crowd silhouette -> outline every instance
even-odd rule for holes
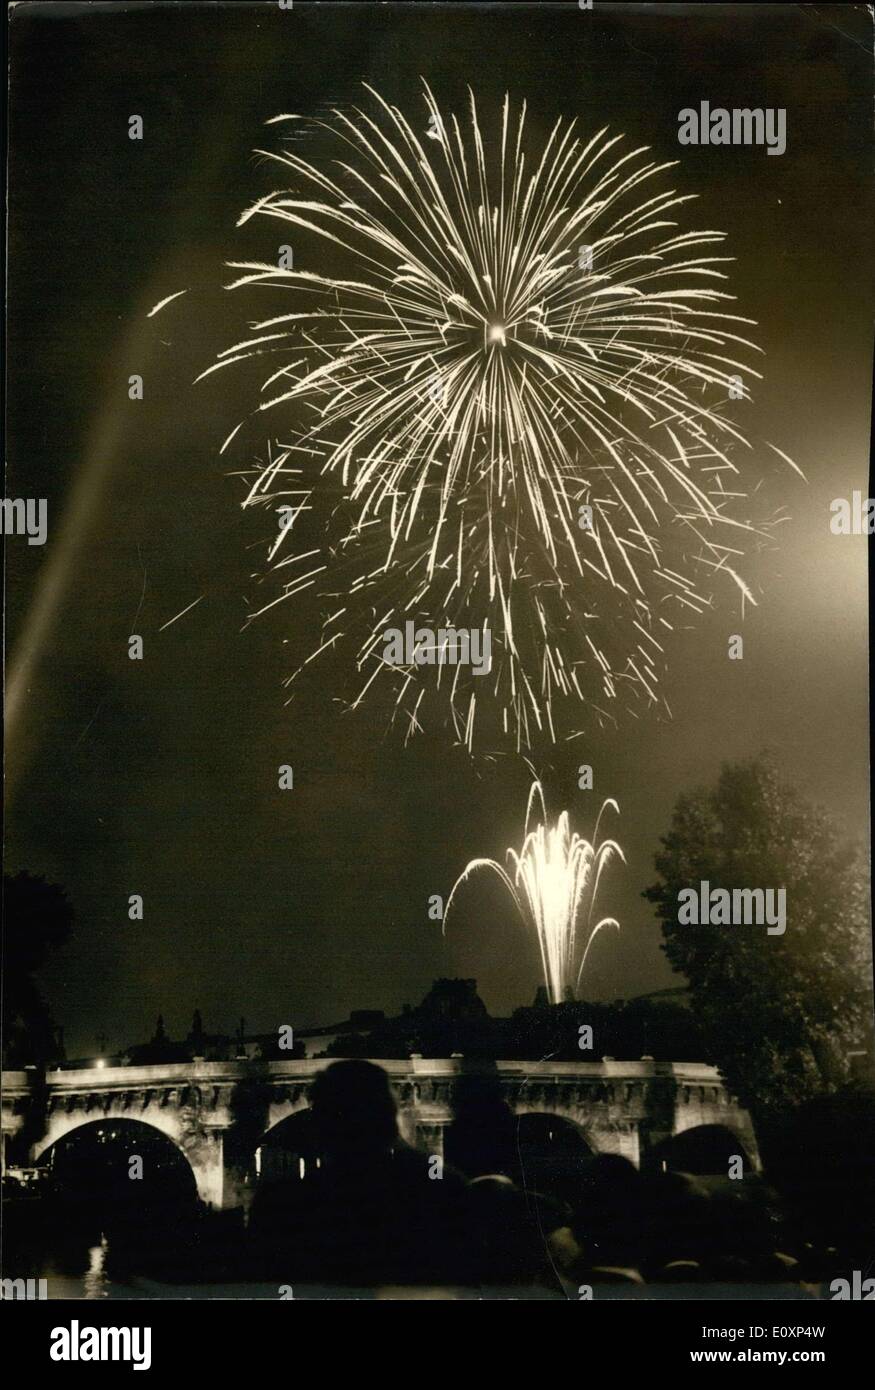
[[[714,1151],[704,1150],[699,1172],[677,1170],[691,1161],[692,1145],[654,1149],[640,1170],[619,1154],[590,1152],[578,1133],[554,1117],[514,1115],[487,1063],[462,1074],[455,1083],[452,1121],[443,1132],[442,1154],[405,1143],[387,1071],[370,1061],[345,1059],[320,1070],[310,1090],[310,1106],[262,1138],[258,1176],[252,1171],[247,1201],[231,1210],[214,1212],[199,1202],[191,1169],[171,1145],[147,1147],[145,1127],[135,1135],[150,1180],[128,1182],[127,1140],[95,1130],[55,1156],[47,1192],[40,1200],[9,1203],[4,1226],[5,1253],[25,1272],[72,1275],[105,1243],[107,1275],[122,1287],[187,1288],[194,1297],[223,1286],[245,1296],[277,1297],[277,1289],[293,1288],[295,1297],[726,1298],[831,1298],[833,1281],[871,1278],[875,1235],[875,1092],[861,1087],[821,1097],[787,1114],[759,1136],[763,1173],[748,1165],[740,1182],[718,1172]]]
[[[823,1297],[827,1282],[870,1260],[874,1225],[870,1169],[875,1113],[872,1094],[857,1095],[850,1106],[825,1102],[818,1113],[787,1119],[773,1173],[738,1183],[710,1184],[692,1174],[669,1171],[646,1174],[617,1154],[590,1155],[555,1170],[524,1153],[517,1141],[517,1121],[488,1073],[460,1078],[452,1122],[445,1133],[444,1158],[418,1152],[403,1141],[387,1073],[369,1061],[339,1061],[320,1073],[311,1090],[311,1115],[319,1160],[305,1172],[258,1185],[250,1212],[247,1237],[255,1277],[300,1287],[358,1289],[456,1286],[537,1296],[586,1297],[589,1290],[612,1284],[611,1296],[636,1296],[662,1285],[708,1286],[715,1297],[722,1286],[766,1289],[765,1297]],[[819,1149],[810,1144],[813,1127],[819,1127]]]

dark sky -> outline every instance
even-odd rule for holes
[[[171,1033],[186,1032],[196,1006],[210,1029],[330,1022],[354,1008],[415,1004],[438,974],[473,974],[493,1011],[530,1001],[539,978],[534,951],[498,892],[475,890],[447,945],[426,912],[429,894],[446,893],[468,858],[518,844],[530,773],[513,752],[473,762],[435,727],[404,749],[373,707],[345,714],[327,677],[288,707],[282,682],[301,637],[296,613],[282,604],[241,634],[247,606],[271,596],[257,586],[265,523],[241,513],[240,459],[218,458],[218,447],[243,410],[228,373],[192,387],[193,377],[238,336],[247,308],[223,291],[223,260],[275,257],[273,228],[235,219],[274,180],[252,150],[272,144],[268,117],[358,100],[363,79],[408,111],[421,109],[421,74],[445,107],[460,109],[471,81],[483,106],[526,96],[536,128],[571,115],[592,133],[606,123],[666,159],[681,157],[676,187],[702,195],[686,225],[726,229],[740,311],[758,320],[766,373],[743,424],[799,461],[809,483],[769,460],[764,496],[791,512],[779,547],[750,556],[743,569],[760,602],[743,620],[731,594],[678,643],[664,691],[675,718],[643,717],[533,757],[555,812],[566,806],[587,833],[603,796],[616,796],[628,866],[613,870],[602,901],[623,926],[595,950],[588,993],[606,999],[673,984],[649,907],[639,899],[678,793],[714,779],[722,762],[772,748],[789,777],[835,813],[849,837],[867,833],[868,758],[865,540],[830,535],[829,500],[866,487],[871,371],[871,25],[863,7],[763,6],[426,6],[64,5],[22,3],[12,13],[9,455],[6,495],[47,497],[50,537],[44,548],[7,544],[7,672],[28,660],[25,697],[7,749],[6,869],[39,872],[66,886],[78,914],[74,937],[45,975],[46,992],[74,1055],[92,1050],[100,1032],[116,1047],[148,1035],[160,1010]],[[678,147],[678,111],[705,99],[714,105],[787,109],[788,149]],[[161,298],[187,286],[190,292],[151,320],[144,315]],[[578,763],[595,766],[595,792],[576,790]],[[727,634],[744,633],[745,660],[727,661]],[[277,790],[278,764],[295,766],[295,791]],[[130,373],[145,376],[145,401],[127,400]],[[129,894],[144,895],[145,921],[127,920]],[[145,661],[127,660],[130,633],[144,635]],[[131,113],[145,118],[143,142],[126,137]],[[204,600],[165,632],[157,629],[202,594]]]

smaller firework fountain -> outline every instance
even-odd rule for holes
[[[541,781],[534,781],[529,793],[522,850],[519,854],[511,848],[505,852],[510,872],[492,858],[472,859],[453,886],[444,915],[444,933],[451,905],[459,888],[476,869],[492,869],[508,889],[525,924],[537,934],[548,998],[554,1004],[576,997],[591,947],[602,927],[620,928],[616,918],[604,917],[593,925],[592,920],[601,873],[614,854],[626,863],[618,843],[612,839],[599,842],[599,824],[607,806],[620,813],[616,801],[607,798],[599,811],[592,843],[570,830],[568,811],[563,811],[551,827],[548,823]],[[540,819],[533,825],[535,807],[540,805]]]

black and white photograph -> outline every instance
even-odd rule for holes
[[[283,1335],[299,1302],[460,1301],[586,1303],[571,1321],[593,1345],[646,1335],[654,1369],[709,1362],[829,1363],[827,1304],[875,1301],[875,1064],[869,828],[868,547],[875,525],[869,478],[873,348],[873,12],[863,4],[22,2],[9,6],[4,544],[4,837],[2,973],[2,1301],[43,1306],[35,1365],[117,1361],[163,1373],[161,1306],[184,1305],[191,1334],[232,1325],[245,1304],[278,1304],[261,1325]],[[687,1320],[659,1333],[653,1312]]]

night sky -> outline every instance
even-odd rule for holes
[[[862,6],[490,6],[95,5],[21,4],[12,12],[9,453],[5,495],[48,498],[49,540],[43,548],[7,541],[7,678],[24,669],[25,695],[7,746],[6,870],[39,873],[66,886],[77,913],[74,935],[45,974],[44,990],[74,1056],[148,1037],[160,1011],[171,1036],[186,1032],[197,1006],[209,1031],[334,1022],[354,1008],[396,1009],[419,1000],[437,975],[472,975],[494,1013],[531,1001],[539,979],[536,954],[498,888],[473,888],[446,943],[426,912],[429,895],[447,892],[469,858],[519,844],[530,772],[510,747],[473,761],[435,724],[405,748],[377,705],[346,713],[332,666],[290,706],[282,684],[305,640],[295,609],[282,603],[241,633],[247,611],[274,596],[259,583],[266,520],[241,509],[243,460],[217,451],[246,408],[246,382],[227,373],[190,383],[263,307],[224,292],[226,259],[275,259],[280,230],[257,218],[236,231],[237,215],[277,179],[254,149],[276,147],[269,117],[358,101],[366,80],[408,112],[424,111],[419,78],[425,75],[442,106],[460,110],[470,81],[483,109],[526,96],[536,131],[571,115],[591,134],[606,124],[679,164],[676,187],[702,195],[685,224],[726,229],[737,311],[757,320],[766,373],[742,419],[749,438],[771,440],[800,464],[808,484],[762,448],[763,500],[790,511],[777,546],[749,555],[742,569],[760,604],[740,619],[738,590],[728,583],[716,608],[678,639],[664,690],[674,720],[648,714],[531,756],[555,812],[567,806],[587,834],[604,795],[616,797],[622,814],[612,826],[628,856],[606,879],[601,903],[623,926],[594,949],[587,993],[605,1000],[679,983],[663,960],[650,907],[639,898],[678,793],[714,779],[721,763],[772,748],[788,777],[835,814],[848,837],[863,838],[869,816],[865,540],[830,534],[829,501],[866,488],[871,374],[871,24]],[[778,158],[757,147],[680,148],[677,112],[706,100],[713,105],[786,108],[788,147]],[[727,660],[727,636],[744,634],[744,661]],[[277,790],[277,767],[294,765],[295,791]],[[129,894],[144,895],[145,921],[128,921]],[[594,766],[595,791],[577,790],[576,768]],[[128,375],[144,375],[145,401],[128,400]],[[128,660],[129,634],[144,636],[145,660]],[[190,290],[152,320],[144,316],[162,297]],[[145,140],[128,140],[130,114],[144,116]],[[163,632],[158,628],[203,594],[201,603]]]

